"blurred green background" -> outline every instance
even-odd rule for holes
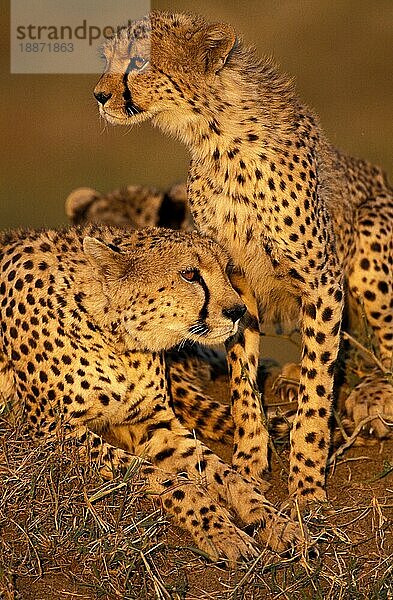
[[[97,79],[96,75],[9,75],[9,12],[2,0],[1,71],[2,130],[1,161],[0,227],[19,226],[54,226],[65,222],[64,199],[73,188],[83,185],[106,191],[128,183],[149,183],[162,187],[186,177],[188,159],[185,149],[178,143],[167,138],[147,124],[129,131],[104,125],[100,120],[92,91]],[[381,165],[393,175],[392,141],[393,137],[393,0],[252,0],[245,2],[230,0],[172,1],[157,0],[151,4],[154,8],[200,12],[211,19],[231,22],[246,39],[257,46],[260,53],[272,53],[285,71],[295,76],[299,93],[319,114],[326,131],[333,142],[350,153],[367,158]]]

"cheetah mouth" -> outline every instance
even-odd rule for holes
[[[115,125],[118,124],[125,124],[128,122],[128,118],[124,116],[120,116],[119,114],[114,114],[103,109],[101,109],[101,115],[110,123]]]
[[[203,345],[218,345],[224,343],[236,333],[232,330],[230,330],[221,333],[211,334],[202,337],[198,336],[197,338],[191,338],[191,340],[196,341]]]
[[[130,105],[117,112],[112,112],[107,109],[103,108],[100,109],[102,115],[110,124],[115,125],[125,125],[130,124],[130,121],[140,121],[145,120],[147,116],[146,112],[135,105]]]
[[[225,340],[232,336],[235,332],[228,330],[228,332],[222,333],[221,334],[209,335],[208,338],[209,342],[212,341],[221,340]]]

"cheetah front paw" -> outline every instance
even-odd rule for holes
[[[253,538],[226,519],[219,517],[217,521],[209,531],[200,531],[193,536],[199,548],[207,554],[212,561],[216,562],[223,559],[227,559],[230,566],[234,566],[238,561],[252,559],[258,556],[258,552],[256,543]]]
[[[149,468],[144,470],[144,474],[148,479],[149,490],[153,493],[161,491],[159,495],[164,509],[172,516],[177,524],[189,532],[199,549],[206,553],[212,561],[227,559],[231,565],[240,559],[249,560],[258,555],[256,542],[248,534],[237,527],[233,522],[227,509],[216,502],[206,494],[206,490],[181,477],[176,480],[170,479],[164,480],[165,474],[156,469]]]
[[[345,410],[356,428],[364,422],[360,436],[365,437],[373,436],[378,439],[390,438],[393,437],[393,385],[384,375],[373,374],[363,378],[361,382],[353,389],[345,401]]]
[[[299,524],[299,523],[283,514],[277,513],[264,529],[260,528],[257,534],[257,540],[266,544],[274,551],[280,553],[293,549],[299,551],[305,544],[307,540],[307,530]]]
[[[265,498],[261,492],[260,485],[251,485],[255,482],[237,482],[237,486],[234,476],[230,506],[235,513],[247,527],[251,527],[257,534],[258,542],[262,542],[273,550],[278,552],[282,552],[294,547],[298,548],[300,544],[304,543],[305,535],[299,523],[289,517],[283,512],[279,510]]]

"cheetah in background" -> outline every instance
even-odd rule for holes
[[[131,226],[136,229],[155,226],[160,227],[167,227],[177,230],[189,230],[193,228],[190,214],[188,209],[186,185],[182,183],[174,185],[164,193],[152,187],[133,185],[118,189],[104,195],[91,188],[84,187],[73,190],[66,199],[65,206],[66,214],[71,223],[78,225],[87,222],[94,223]]]
[[[179,232],[163,229],[132,231],[91,225],[57,231],[17,231],[0,234],[0,340],[0,387],[2,404],[11,404],[12,416],[23,421],[30,436],[54,435],[61,426],[83,448],[90,444],[90,456],[100,460],[110,474],[116,466],[126,469],[134,464],[135,456],[150,460],[152,464],[141,461],[140,473],[147,483],[150,492],[159,496],[165,508],[193,537],[198,546],[213,558],[226,557],[232,561],[242,557],[249,558],[256,555],[255,541],[234,525],[224,504],[245,524],[258,524],[260,540],[281,551],[302,537],[298,526],[280,513],[266,500],[256,483],[234,471],[177,421],[170,403],[163,350],[187,340],[211,344],[222,342],[237,331],[239,321],[246,309],[227,277],[228,256],[216,243],[193,232]]]
[[[94,91],[102,116],[112,124],[129,126],[150,119],[154,125],[184,142],[192,154],[188,182],[188,197],[195,226],[227,248],[238,271],[231,279],[253,316],[237,340],[228,342],[228,357],[232,387],[232,412],[235,426],[233,466],[238,472],[258,476],[268,467],[267,436],[255,383],[260,328],[268,320],[283,320],[295,314],[301,314],[302,356],[297,412],[291,434],[289,492],[303,505],[309,500],[324,500],[326,467],[330,436],[329,431],[335,364],[339,346],[344,290],[349,303],[362,306],[379,343],[381,362],[390,369],[393,344],[392,301],[392,192],[382,171],[364,161],[349,158],[330,145],[312,112],[298,99],[291,81],[269,60],[260,61],[227,24],[207,22],[200,16],[156,12],[124,29],[105,45],[106,69]]]

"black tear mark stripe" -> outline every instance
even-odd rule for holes
[[[207,319],[208,315],[208,306],[210,299],[210,293],[207,285],[202,277],[200,277],[200,281],[199,282],[201,286],[204,291],[205,296],[205,300],[199,314],[199,320],[203,322]]]
[[[141,112],[141,109],[134,104],[128,84],[128,67],[122,78],[124,86],[124,90],[122,95],[124,99],[125,103],[125,111],[129,116],[133,116]]]
[[[123,97],[127,105],[132,103],[131,94],[130,90],[128,86],[128,71],[126,70],[123,76],[123,82],[124,86]]]

